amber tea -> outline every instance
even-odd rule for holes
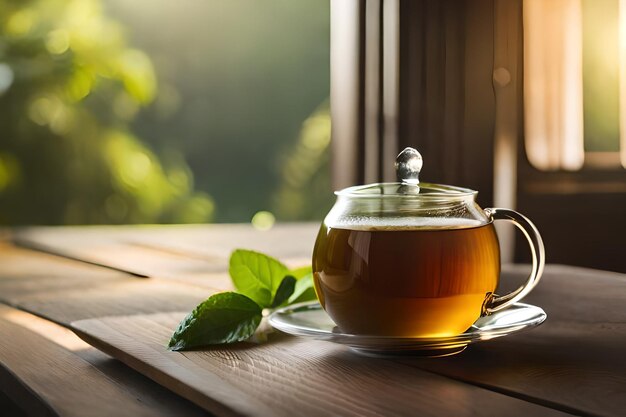
[[[403,337],[439,337],[457,335],[467,330],[480,315],[484,303],[497,287],[500,269],[499,248],[497,237],[492,222],[482,225],[462,222],[451,228],[365,225],[352,228],[335,228],[322,225],[313,254],[313,268],[316,291],[323,307],[343,332],[358,334],[385,335]]]

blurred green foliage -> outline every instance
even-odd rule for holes
[[[273,212],[277,221],[321,219],[330,206],[314,213],[311,208],[333,197],[330,181],[314,190],[301,190],[306,202],[293,200],[293,207],[301,207],[304,211],[278,209],[278,205],[289,206],[291,201],[277,202],[276,196],[287,180],[284,166],[286,157],[297,154],[305,121],[329,95],[330,4],[328,0],[177,0],[102,0],[108,13],[124,25],[129,40],[148,54],[152,60],[159,82],[159,88],[153,103],[138,114],[131,124],[133,131],[157,150],[174,149],[182,153],[194,175],[195,188],[211,195],[216,203],[214,222],[249,222],[259,211]],[[319,173],[320,180],[329,177],[328,173]],[[316,175],[304,166],[303,171]]]
[[[142,107],[150,103],[155,96],[157,84],[151,62],[146,54],[127,45],[121,25],[103,15],[100,2],[96,0],[2,0],[0,4],[0,224],[76,224],[99,223],[204,222],[212,218],[215,204],[207,194],[194,192],[193,177],[182,155],[173,149],[160,157],[130,132],[129,125]]]
[[[282,169],[281,174],[282,181],[273,197],[273,208],[278,217],[285,220],[318,219],[323,218],[333,204],[333,194],[329,192],[330,176],[330,151],[331,129],[330,108],[327,100],[310,116],[304,121],[297,143],[283,157],[279,165]]]

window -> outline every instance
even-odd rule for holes
[[[611,168],[626,167],[626,0],[524,0],[524,85],[526,150],[530,161],[536,168],[543,170],[563,170],[576,171],[585,166],[600,168]]]

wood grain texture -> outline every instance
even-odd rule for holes
[[[20,416],[55,417],[59,415],[34,391],[17,376],[2,364],[0,364],[0,389],[3,400],[0,404],[0,415],[15,416]],[[9,401],[9,405],[4,403]]]
[[[12,299],[12,304],[20,308],[58,323],[66,325],[73,321],[89,318],[133,314],[178,311],[189,311],[216,291],[179,283],[156,279],[148,280],[131,280],[88,288],[51,292]]]
[[[105,280],[112,277],[128,276],[127,275],[104,268],[98,268],[78,262],[68,260],[64,258],[13,246],[9,243],[0,240],[0,281],[4,282],[9,281],[20,280],[24,278],[37,278],[41,277],[54,278],[63,278],[68,277],[77,278],[76,282],[80,281],[81,278],[89,284],[99,280]],[[90,279],[84,280],[86,274]]]
[[[117,373],[114,380],[91,362],[113,361],[83,342],[70,331],[24,312],[0,305],[0,364],[0,390],[8,394],[28,415],[41,416],[175,416],[180,415],[199,416],[207,414],[188,402],[160,388],[153,383],[128,369]],[[79,352],[89,352],[90,361],[80,357]]]
[[[548,315],[547,321],[541,326],[531,331],[472,346],[460,355],[435,361],[404,360],[403,363],[518,397],[561,408],[579,414],[610,416],[623,416],[626,409],[626,363],[623,356],[626,351],[626,275],[567,266],[552,265],[548,267],[540,284],[524,301],[543,307]],[[506,278],[511,278],[510,283],[503,283],[505,288],[525,276],[525,267],[513,266],[507,268]]]
[[[360,357],[344,347],[324,342],[301,339],[277,333],[270,334],[270,342],[258,345],[242,344],[183,353],[166,351],[165,343],[184,314],[172,313],[86,320],[73,323],[72,328],[85,340],[195,403],[218,415],[223,415],[328,416],[334,415],[351,416],[390,416],[423,415],[427,416],[512,415],[560,415],[560,412],[448,379],[388,360]]]
[[[174,417],[184,416],[210,417],[209,413],[192,403],[130,368],[126,365],[93,347],[91,346],[83,350],[79,350],[76,355],[90,364],[119,385],[130,395],[156,410],[162,415]],[[78,336],[72,333],[74,337]]]
[[[236,248],[257,250],[279,258],[291,266],[309,265],[319,223],[277,225],[269,231],[258,231],[247,225],[237,224],[178,226],[148,226],[124,227],[106,226],[76,227],[40,227],[20,230],[14,233],[13,240],[19,245],[132,273],[141,276],[179,277],[227,271],[229,254]]]
[[[17,305],[20,299],[33,297],[33,298],[58,295],[73,291],[78,292],[85,290],[95,290],[103,286],[121,284],[134,281],[128,274],[97,267],[34,251],[14,247],[4,242],[0,242],[0,301],[12,305]]]
[[[366,414],[392,414],[398,410],[409,411],[410,395],[432,407],[432,413],[458,414],[447,399],[442,406],[429,401],[449,389],[454,391],[471,383],[482,394],[487,387],[496,397],[482,398],[483,409],[468,399],[461,401],[462,408],[480,414],[506,414],[500,399],[509,396],[547,406],[578,414],[603,415],[622,415],[626,407],[626,367],[622,358],[626,345],[626,277],[620,274],[550,264],[542,281],[526,300],[543,308],[548,314],[547,322],[532,331],[476,345],[455,357],[433,360],[404,359],[375,361],[363,359],[338,346],[274,335],[272,343],[250,349],[244,346],[181,354],[164,351],[163,346],[182,314],[177,313],[111,318],[82,322],[96,327],[84,330],[83,337],[111,352],[143,373],[209,409],[224,414],[248,414],[232,399],[223,401],[211,394],[211,385],[187,391],[205,378],[196,376],[185,383],[185,368],[202,369],[233,387],[236,393],[246,392],[250,404],[268,404],[286,415],[288,406],[304,414],[318,413],[313,391],[302,394],[290,387],[310,373],[317,378],[316,386],[327,400],[332,392],[344,399],[324,410],[329,414],[356,413],[353,405],[366,404]],[[139,270],[163,278],[137,279],[118,271],[113,271],[30,251],[4,256],[7,248],[0,245],[0,298],[37,314],[65,324],[75,320],[118,315],[188,311],[213,292],[228,289],[227,256],[234,247],[250,247],[281,257],[287,256],[292,266],[307,262],[312,246],[304,236],[314,236],[317,225],[295,225],[277,229],[273,235],[255,231],[248,226],[221,225],[217,227],[114,228],[38,229],[49,243],[75,242],[67,247],[93,251],[104,241],[138,261]],[[501,293],[524,281],[527,266],[504,266]],[[428,380],[423,370],[458,380],[453,389]],[[212,270],[196,270],[183,265],[189,258],[192,263],[220,264]],[[396,381],[405,384],[408,393],[395,397],[391,388],[381,387],[380,380],[401,390]],[[132,252],[138,247],[148,251],[134,258]],[[161,263],[150,260],[161,255],[170,260]],[[102,259],[116,259],[105,252],[98,253]],[[276,389],[285,390],[284,398],[273,394]],[[157,364],[148,366],[144,362],[157,358]],[[149,345],[136,344],[143,339],[151,341]],[[297,231],[301,239],[288,238]],[[345,373],[346,378],[339,381],[337,375]],[[539,407],[538,414],[551,409]],[[385,404],[393,403],[391,413]],[[448,381],[440,376],[436,381]],[[250,388],[249,380],[256,381]]]
[[[0,301],[27,310],[61,324],[66,324],[79,319],[105,316],[189,310],[215,292],[231,289],[232,285],[227,274],[220,273],[197,275],[188,279],[137,279],[126,273],[70,260],[61,257],[14,247],[0,241]]]
[[[134,244],[128,240],[129,236],[106,233],[109,228],[105,228],[98,233],[93,233],[92,228],[68,229],[26,229],[13,237],[14,242],[24,247],[100,266],[129,273],[139,277],[192,275],[198,273],[224,271],[224,262],[211,262],[185,255],[151,248],[141,244]]]

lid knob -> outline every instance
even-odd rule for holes
[[[407,147],[397,156],[395,164],[397,178],[399,182],[410,185],[419,185],[419,174],[423,165],[423,160],[421,155],[415,148]]]

